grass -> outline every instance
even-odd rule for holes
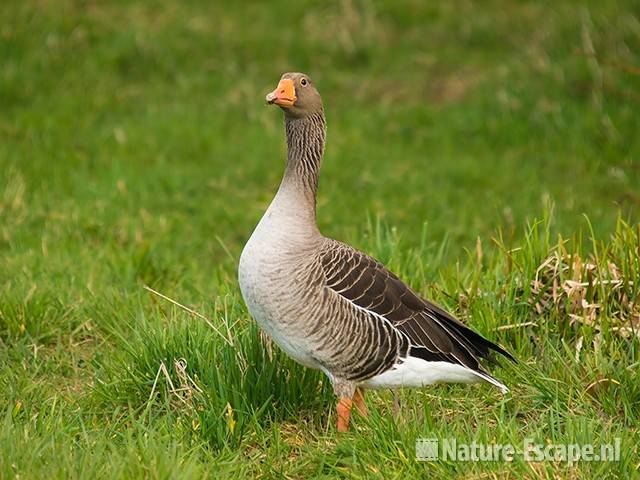
[[[637,379],[639,362],[640,194],[640,116],[640,13],[633,2],[452,2],[424,5],[420,2],[282,2],[219,6],[206,2],[79,2],[51,0],[3,3],[0,33],[0,415],[0,478],[253,478],[430,478],[461,476],[476,478],[638,477],[640,389]],[[282,172],[284,150],[281,114],[261,101],[283,71],[309,72],[324,96],[329,124],[329,142],[320,186],[319,222],[324,234],[347,241],[379,258],[421,293],[448,307],[480,332],[502,344],[521,361],[494,373],[512,388],[505,398],[488,386],[442,386],[399,393],[400,413],[395,416],[391,392],[370,394],[371,418],[356,418],[352,432],[339,436],[334,428],[333,393],[320,374],[295,365],[264,338],[250,318],[237,289],[236,266],[243,245],[272,196]],[[521,445],[526,437],[544,443],[606,443],[621,438],[621,458],[617,463],[587,462],[415,462],[415,440],[420,437]],[[145,289],[145,285],[206,315],[217,329]]]

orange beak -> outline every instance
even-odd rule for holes
[[[285,78],[280,81],[276,89],[266,95],[266,101],[270,104],[275,104],[281,107],[290,107],[294,105],[297,99],[293,80]]]

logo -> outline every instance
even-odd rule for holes
[[[612,462],[620,459],[621,440],[617,438],[611,443],[597,445],[572,443],[564,444],[540,443],[531,438],[525,438],[521,445],[492,443],[488,444],[473,441],[469,443],[461,442],[454,438],[417,438],[416,443],[416,461],[423,461],[502,462],[510,462],[519,457],[528,462],[561,462],[574,463],[580,461]]]

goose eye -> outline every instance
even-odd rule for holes
[[[300,83],[301,83],[302,86],[307,86],[308,82],[306,78],[302,78]]]

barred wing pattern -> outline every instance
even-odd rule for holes
[[[490,352],[495,351],[514,361],[513,357],[499,346],[491,342],[469,328],[439,307],[419,297],[395,275],[374,259],[341,242],[330,240],[322,251],[320,258],[326,282],[326,287],[361,309],[370,313],[370,318],[381,328],[383,322],[387,322],[409,342],[408,351],[389,351],[390,344],[384,335],[371,336],[364,340],[371,343],[377,339],[377,344],[367,345],[369,351],[378,350],[378,358],[388,358],[390,353],[395,355],[394,362],[389,362],[370,371],[360,370],[351,372],[350,379],[359,381],[368,379],[382,370],[388,369],[408,355],[428,361],[442,361],[467,367],[488,379],[493,379],[482,367],[480,359],[492,360]]]

